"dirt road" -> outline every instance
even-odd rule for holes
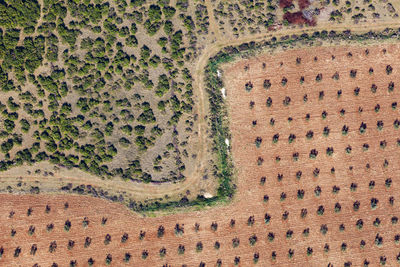
[[[400,28],[400,21],[375,24],[339,25],[331,25],[331,23],[320,24],[315,27],[293,28],[280,30],[264,34],[260,34],[234,39],[223,39],[219,34],[217,23],[213,17],[212,6],[210,0],[207,0],[208,13],[210,17],[210,35],[212,31],[217,39],[214,43],[207,44],[200,55],[193,71],[194,83],[194,92],[197,100],[196,107],[198,115],[198,149],[197,163],[193,173],[185,175],[187,178],[182,182],[174,184],[173,183],[160,185],[148,184],[128,183],[118,179],[108,180],[95,177],[83,172],[68,172],[64,174],[54,173],[53,177],[47,177],[36,175],[25,176],[25,172],[16,173],[12,171],[0,174],[1,180],[5,182],[12,181],[17,177],[24,176],[23,180],[27,182],[41,181],[43,186],[57,190],[61,180],[65,183],[92,184],[109,191],[111,193],[125,192],[133,198],[138,200],[160,198],[164,197],[166,194],[175,196],[184,193],[192,188],[194,184],[202,178],[204,169],[210,156],[207,150],[209,146],[206,131],[208,126],[206,118],[208,107],[208,97],[206,93],[204,81],[204,70],[208,62],[208,59],[220,51],[223,47],[231,45],[236,45],[247,42],[264,40],[274,36],[278,38],[282,36],[306,33],[311,34],[316,31],[320,31],[328,29],[340,32],[350,28],[353,33],[361,33],[371,31],[378,31],[388,28]]]

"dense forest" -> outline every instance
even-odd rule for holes
[[[47,160],[56,165],[69,168],[76,167],[100,176],[119,176],[125,179],[149,182],[177,181],[185,178],[186,161],[197,156],[189,144],[189,138],[194,134],[193,93],[191,63],[198,55],[197,36],[208,33],[208,17],[206,7],[199,3],[191,8],[187,0],[178,0],[175,7],[170,5],[168,0],[156,1],[152,4],[139,0],[126,1],[78,0],[59,1],[55,0],[43,0],[43,4],[35,0],[0,1],[0,86],[2,93],[0,100],[1,122],[0,132],[1,144],[0,169],[4,171],[14,166]]]

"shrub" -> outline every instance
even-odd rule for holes
[[[358,96],[360,92],[360,88],[358,87],[357,86],[354,90],[354,95],[357,96]]]
[[[253,259],[254,264],[257,264],[259,259],[259,254],[257,251],[255,254],[254,252]]]
[[[84,247],[87,248],[90,246],[92,239],[90,237],[86,237],[85,240]]]
[[[326,153],[328,156],[332,156],[332,155],[334,151],[333,147],[329,147],[326,149]]]
[[[388,85],[388,90],[389,92],[393,92],[395,84],[394,86],[394,82],[391,81]]]
[[[232,239],[232,244],[233,248],[235,248],[239,246],[240,242],[239,238],[236,237]]]
[[[254,216],[250,216],[247,221],[248,226],[250,226],[254,225],[255,221],[255,217]]]
[[[339,76],[340,77],[338,72],[334,72],[336,73],[332,76],[332,79],[337,80],[339,80]]]
[[[317,215],[321,215],[320,216],[324,214],[324,207],[321,205],[320,205],[317,210]]]
[[[182,255],[183,253],[184,255],[185,250],[185,246],[183,245],[179,245],[178,248],[178,254]]]
[[[367,127],[366,123],[362,122],[359,129],[360,134],[362,134],[366,132]]]
[[[281,85],[284,86],[286,85],[288,81],[286,77],[283,77],[281,81]]]
[[[321,81],[323,76],[322,77],[322,73],[321,73],[317,74],[317,75],[315,79],[318,83],[319,82]]]
[[[184,231],[183,225],[181,226],[178,224],[176,224],[174,229],[175,235],[183,235]]]
[[[47,232],[51,232],[54,228],[54,224],[51,223],[47,225],[46,228]]]
[[[266,79],[265,78],[263,85],[263,86],[267,91],[271,86],[272,85],[270,81],[271,80]]]
[[[349,127],[345,125],[342,127],[342,135],[347,135],[349,130]]]
[[[381,222],[379,218],[376,218],[373,223],[373,224],[375,227],[379,227]]]
[[[305,192],[302,188],[301,190],[298,190],[297,195],[298,200],[299,199],[303,199],[304,197]]]
[[[160,225],[157,232],[157,237],[160,238],[164,236],[165,230],[164,226]]]
[[[162,259],[166,254],[166,252],[167,252],[165,247],[164,247],[160,249],[159,254]]]
[[[69,240],[68,243],[68,247],[67,245],[68,250],[70,250],[74,247],[75,243],[73,240]]]
[[[284,211],[284,213],[282,215],[282,220],[287,220],[289,215],[289,212],[288,211]]]
[[[202,242],[197,242],[196,247],[196,252],[201,252],[203,250],[203,246]]]
[[[378,233],[375,238],[375,244],[377,247],[381,247],[383,243],[383,238],[378,234],[380,233]]]
[[[286,234],[286,238],[289,239],[291,239],[293,235],[293,231],[292,230],[288,230]]]
[[[313,253],[313,249],[310,247],[308,247],[307,250],[307,256],[311,256]]]
[[[56,250],[57,246],[57,245],[56,241],[52,241],[49,246],[49,252],[52,253]]]
[[[400,121],[397,119],[396,119],[393,124],[394,128],[397,129],[400,127]]]
[[[279,134],[278,133],[274,135],[272,139],[273,144],[274,143],[277,143],[279,140]]]
[[[270,232],[268,234],[268,239],[271,243],[273,241],[275,237],[274,233]]]
[[[290,104],[291,100],[292,99],[288,96],[286,96],[283,101],[283,105],[286,106],[288,106]]]
[[[107,245],[111,242],[111,235],[107,234],[106,235],[104,240],[104,244]]]
[[[89,266],[93,266],[95,262],[93,258],[89,258],[88,260],[88,264]]]
[[[267,107],[271,107],[272,105],[272,98],[270,97],[268,97],[266,101],[266,105]]]
[[[246,83],[245,85],[245,89],[248,93],[249,92],[253,89],[253,85],[250,81]]]
[[[330,130],[328,126],[326,126],[325,128],[324,126],[323,132],[323,136],[325,136],[325,137],[329,136]]]
[[[306,208],[302,208],[300,213],[300,217],[303,218],[305,218],[306,217],[308,212]]]
[[[121,238],[121,243],[126,243],[127,239],[128,241],[129,235],[126,233],[124,233]]]
[[[125,253],[124,258],[124,262],[127,263],[130,261],[131,255],[130,253]]]
[[[258,239],[256,235],[254,233],[251,237],[250,235],[249,242],[251,246],[254,246],[255,245]]]
[[[294,134],[290,134],[288,140],[289,144],[290,144],[295,141],[296,137]]]
[[[141,230],[139,234],[139,240],[143,240],[145,238],[146,232],[142,230]]]
[[[359,201],[355,201],[353,204],[353,209],[354,211],[358,211],[360,206],[360,202]]]
[[[143,250],[142,253],[142,257],[141,255],[142,259],[146,260],[144,259],[147,259],[148,255],[148,251],[147,250]]]
[[[28,230],[28,235],[32,236],[33,235],[35,231],[35,227],[32,225],[31,225]]]
[[[262,138],[261,137],[257,137],[255,140],[255,144],[257,148],[259,148],[262,142]]]
[[[376,93],[378,88],[377,85],[373,84],[371,86],[371,91],[372,93]]]
[[[312,149],[309,154],[309,156],[311,159],[315,159],[317,157],[318,153],[319,152],[315,149]]]
[[[314,192],[317,197],[320,196],[320,195],[322,191],[320,187],[318,185],[314,190]]]
[[[291,259],[294,255],[294,250],[293,249],[289,249],[288,252],[288,258]]]
[[[376,208],[379,202],[379,200],[375,198],[372,198],[370,202],[371,202],[371,208],[374,209]]]
[[[64,225],[64,230],[68,232],[70,229],[72,225],[70,221],[68,220],[67,220]]]
[[[395,244],[399,244],[400,242],[400,236],[398,233],[396,236],[395,234],[394,240]]]
[[[386,71],[387,75],[390,75],[392,73],[393,69],[391,66],[392,65],[387,65],[386,67]]]
[[[216,232],[218,228],[218,224],[216,222],[212,222],[211,225],[211,230],[215,232],[215,230]]]
[[[306,138],[308,139],[312,139],[314,134],[312,130],[309,130],[306,134]]]
[[[341,207],[340,203],[336,203],[334,209],[335,212],[338,213],[341,211]]]
[[[7,132],[12,133],[12,131],[13,131],[15,127],[15,123],[11,120],[8,119],[4,120],[4,126]]]
[[[386,265],[386,262],[387,260],[385,256],[380,256],[380,263],[382,266]]]
[[[89,221],[87,217],[84,217],[83,222],[82,220],[82,225],[85,229],[89,224]]]
[[[385,181],[385,186],[388,188],[390,188],[392,183],[392,179],[391,178],[387,178]]]

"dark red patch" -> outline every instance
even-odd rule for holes
[[[300,10],[302,10],[310,6],[310,4],[309,0],[298,0],[298,2]]]
[[[289,24],[307,24],[311,26],[315,26],[316,24],[315,20],[313,18],[311,21],[306,19],[301,11],[297,11],[299,12],[293,12],[295,13],[288,12],[284,14],[283,18],[288,21]]]
[[[279,4],[280,8],[287,8],[291,6],[293,2],[293,0],[280,0]]]

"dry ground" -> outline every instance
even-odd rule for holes
[[[397,145],[398,131],[392,125],[400,116],[398,109],[391,109],[392,103],[398,101],[400,94],[398,81],[400,76],[399,45],[357,47],[316,48],[296,50],[244,60],[225,68],[224,73],[231,120],[233,158],[238,171],[238,194],[232,205],[201,212],[174,215],[158,218],[139,218],[131,214],[122,206],[87,197],[67,196],[21,196],[1,195],[0,220],[0,244],[5,250],[0,262],[4,266],[50,266],[54,261],[60,266],[68,266],[71,260],[76,260],[79,266],[87,266],[87,260],[91,257],[96,261],[95,266],[104,266],[107,253],[112,255],[112,266],[125,266],[122,260],[127,251],[133,256],[128,266],[183,266],[198,266],[202,262],[209,266],[215,266],[218,259],[222,260],[223,266],[233,266],[235,257],[240,257],[240,266],[252,266],[254,253],[259,253],[258,266],[325,266],[331,263],[335,266],[343,266],[345,262],[352,262],[353,266],[360,266],[367,259],[371,266],[378,266],[382,255],[386,257],[386,266],[396,266],[396,257],[400,251],[400,246],[394,242],[395,235],[400,234],[398,225],[392,224],[392,217],[399,217],[399,187],[398,158],[400,149]],[[175,236],[174,228],[177,223],[184,226],[183,236]],[[165,226],[165,235],[161,238],[156,237],[159,224]],[[49,254],[49,243],[56,240],[58,246],[55,252]],[[378,233],[383,239],[382,247],[375,246],[375,238]],[[255,85],[249,93],[243,88],[249,80]],[[309,153],[313,148],[319,152],[316,159],[309,159]],[[366,134],[359,134],[361,121],[367,124]],[[373,197],[379,200],[377,208],[371,209],[370,201]],[[83,248],[86,236],[93,238],[90,247]],[[66,219],[73,224],[69,232],[63,230]],[[251,246],[248,239],[254,234],[258,237],[256,244]],[[267,91],[263,87],[264,79],[269,79],[272,85]],[[287,138],[291,132],[296,135],[296,140],[290,145]],[[327,147],[334,147],[334,154],[330,158],[325,152]],[[287,95],[291,98],[290,106],[285,107],[282,102]],[[177,250],[180,244],[185,245],[185,253],[179,256]],[[355,225],[358,219],[363,219],[363,228],[359,231]],[[121,236],[126,232],[129,236],[128,242],[121,244]],[[111,244],[104,245],[105,234],[111,234]],[[33,243],[39,248],[34,256],[29,254]],[[198,241],[203,243],[203,252],[195,252]],[[167,252],[164,258],[159,257],[159,250],[165,246]],[[325,126],[330,127],[329,137],[321,135]],[[54,223],[54,231],[46,232],[46,224]],[[304,207],[308,210],[307,216],[302,219],[299,214]],[[83,229],[82,222],[85,216],[89,219],[89,226]],[[258,149],[254,142],[258,135],[263,141]],[[297,190],[304,190],[304,199],[297,199]],[[317,216],[317,208],[323,204],[325,213]],[[329,230],[325,235],[321,234],[320,227],[325,224]],[[352,210],[354,201],[360,201],[359,211]],[[350,129],[346,137],[342,135],[343,124]],[[342,210],[336,214],[333,206],[339,202]],[[231,241],[236,237],[241,241],[235,249]],[[19,245],[22,251],[19,257],[12,256]],[[271,138],[279,132],[279,141],[274,145]],[[308,141],[305,136],[310,129],[315,135]],[[28,230],[31,225],[35,226],[35,233],[29,237]],[[75,246],[68,251],[67,246],[69,240],[75,241]],[[357,76],[351,79],[349,74],[352,69],[357,69]],[[318,198],[313,191],[318,185],[322,190]],[[274,103],[267,109],[266,98],[271,97]],[[300,153],[298,161],[294,162],[291,155],[296,152]],[[388,83],[394,82],[394,92],[388,92]],[[390,64],[394,71],[388,76],[385,69]],[[272,217],[268,225],[264,221],[266,212]],[[363,143],[369,143],[369,151],[362,152]],[[139,231],[146,231],[145,239],[139,240]],[[377,93],[371,93],[371,84],[377,84]],[[383,120],[383,129],[378,131],[376,123]],[[142,259],[143,249],[150,253],[146,260]],[[213,221],[219,225],[215,232],[210,228]],[[339,72],[339,81],[331,78],[334,72]],[[388,142],[385,150],[379,146],[382,140]],[[348,144],[353,148],[349,155],[344,151]],[[294,231],[291,239],[285,238],[288,230]],[[313,248],[313,256],[307,256],[307,247]],[[316,83],[315,76],[322,72],[322,80]],[[282,76],[288,79],[286,87],[281,85]],[[254,215],[254,224],[250,227],[247,220]],[[288,249],[294,249],[293,259],[288,257]],[[360,87],[360,95],[354,96],[354,88]],[[275,239],[270,243],[268,233],[274,233]],[[217,240],[221,245],[219,251],[213,248]],[[257,165],[258,156],[265,160],[262,165]],[[389,177],[392,181],[390,188],[384,185]],[[357,183],[357,190],[352,192],[349,186]],[[325,110],[328,115],[323,121],[320,114]],[[46,204],[51,206],[50,214],[45,213]],[[274,250],[277,256],[275,262],[270,257]],[[341,188],[335,195],[332,191],[334,186]],[[343,107],[346,111],[344,117],[338,113]],[[106,225],[100,225],[103,217],[108,219]],[[365,248],[360,248],[361,239],[366,241]],[[319,91],[324,91],[324,98],[319,100]],[[297,171],[302,171],[301,179],[296,179]],[[27,217],[27,210],[31,207],[34,212]],[[263,176],[267,179],[264,185],[259,184]],[[373,224],[377,217],[380,221],[379,227]],[[347,243],[346,251],[341,250],[342,243]],[[320,169],[318,177],[313,174],[316,168]],[[302,84],[298,81],[302,75],[306,81]],[[301,57],[301,64],[296,64],[296,57]],[[254,101],[254,107],[250,110],[249,101]],[[337,97],[337,90],[342,90],[341,98]],[[235,219],[235,227],[230,226],[231,219]],[[329,245],[329,252],[324,252],[325,244]],[[369,67],[374,68],[374,74],[369,74]],[[194,224],[199,223],[199,230],[195,231]],[[379,113],[374,110],[378,103],[380,107]],[[281,201],[282,192],[286,194],[286,199]],[[302,234],[309,227],[309,236]],[[389,202],[390,197],[394,198],[393,207]],[[306,103],[302,100],[306,93],[308,98]],[[375,182],[374,189],[369,186],[371,181]],[[10,211],[16,212],[13,217],[9,218]],[[272,117],[276,125],[269,125]],[[257,125],[253,127],[252,120],[257,120]],[[11,229],[17,234],[11,238]],[[311,120],[304,119],[308,112]],[[265,194],[270,199],[264,203]],[[70,208],[63,208],[66,201]],[[287,211],[288,219],[282,218]],[[346,229],[339,230],[341,223]],[[389,166],[383,166],[386,159]],[[336,173],[330,173],[333,166]],[[369,55],[364,54],[368,47]],[[288,117],[293,119],[289,124]]]

